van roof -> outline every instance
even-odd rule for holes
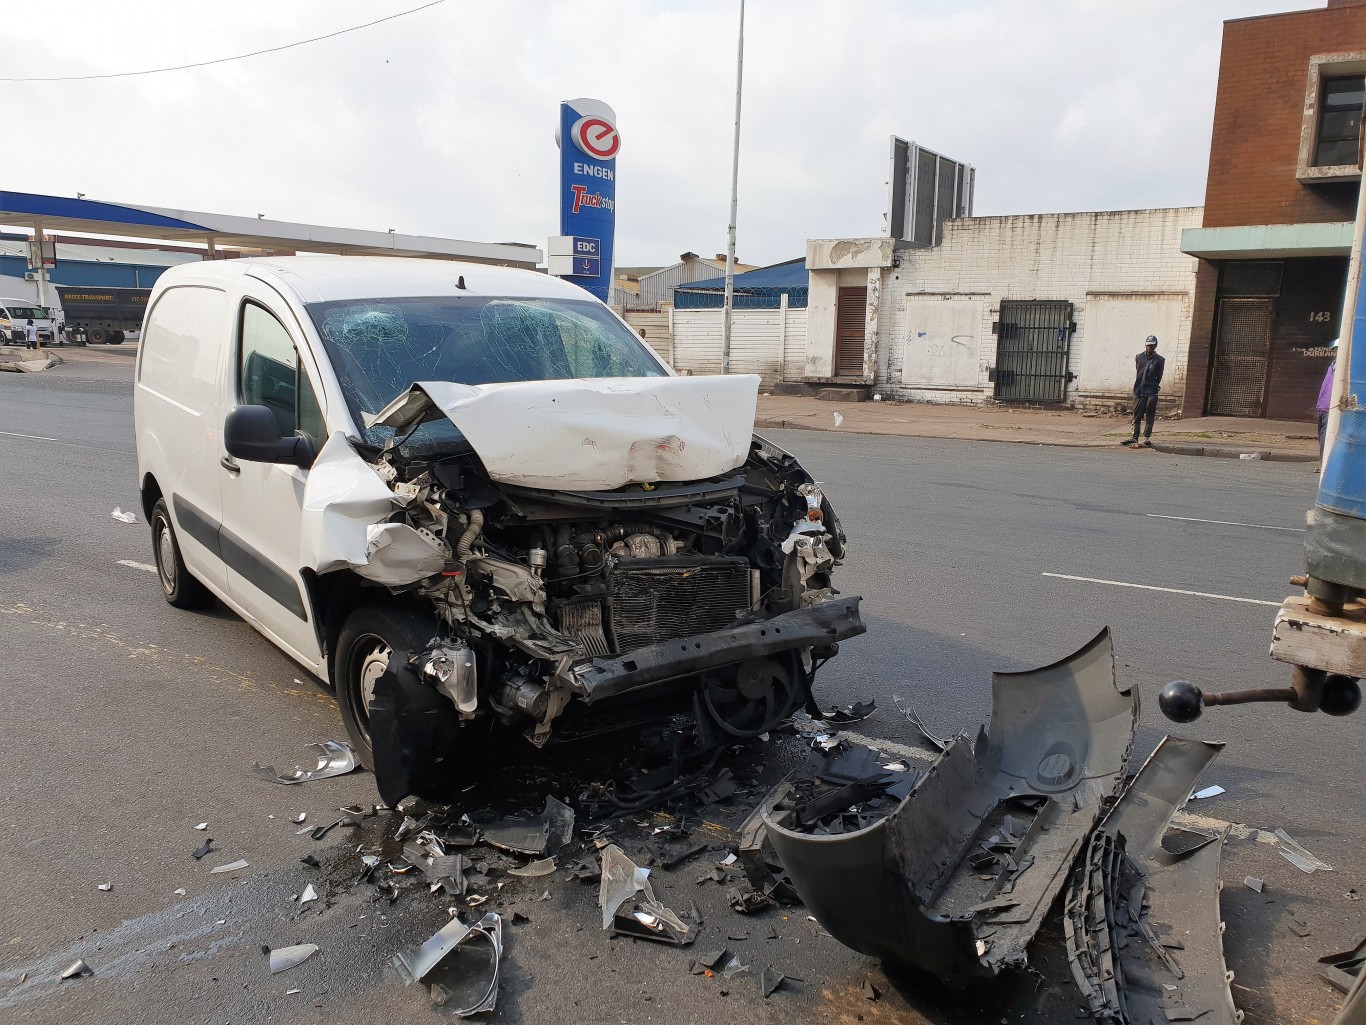
[[[589,294],[572,283],[535,271],[455,261],[394,257],[313,255],[309,256],[235,259],[184,264],[169,269],[157,279],[157,291],[178,284],[223,282],[247,276],[258,278],[281,290],[292,292],[304,303],[349,299],[450,296],[504,296],[585,299]],[[465,288],[457,287],[463,276]]]

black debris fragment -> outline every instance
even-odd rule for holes
[[[827,722],[839,725],[844,725],[860,722],[870,717],[876,709],[875,699],[870,699],[865,702],[856,702],[843,708],[833,707],[821,715],[822,719]]]
[[[1332,986],[1345,994],[1349,992],[1357,979],[1363,974],[1362,970],[1366,962],[1366,937],[1350,950],[1324,956],[1317,961],[1319,975]]]
[[[781,987],[786,977],[781,973],[771,967],[765,966],[760,975],[760,988],[762,996],[767,999]]]
[[[193,851],[191,853],[192,858],[198,860],[217,849],[213,847],[214,840],[210,838]]]
[[[313,868],[320,868],[321,864],[315,856],[309,853],[300,859],[301,863]]]

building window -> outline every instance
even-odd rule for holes
[[[1358,161],[1363,103],[1366,98],[1366,77],[1356,75],[1325,79],[1322,83],[1319,126],[1315,152],[1314,167],[1355,165]]]
[[[1305,185],[1361,180],[1360,155],[1361,126],[1366,95],[1366,50],[1316,55],[1310,58],[1297,166],[1297,179]]]

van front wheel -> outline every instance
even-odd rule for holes
[[[332,680],[343,721],[351,743],[363,765],[374,770],[374,759],[370,728],[369,709],[374,697],[376,683],[386,670],[394,651],[413,653],[425,647],[438,632],[435,616],[425,615],[415,609],[385,605],[362,605],[350,614],[340,632],[332,665]]]

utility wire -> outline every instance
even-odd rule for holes
[[[282,51],[339,36],[418,12],[445,2],[445,0],[432,0],[429,3],[366,23],[343,29],[323,35],[249,53],[211,60],[181,65],[126,72],[71,76],[33,77],[0,77],[0,82],[48,82],[81,81],[141,76],[204,67]]]

